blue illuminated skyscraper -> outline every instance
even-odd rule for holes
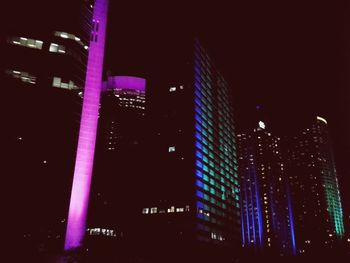
[[[149,82],[150,115],[153,119],[149,149],[153,153],[149,156],[150,160],[149,185],[147,191],[150,195],[143,201],[142,220],[150,231],[144,235],[161,241],[159,245],[166,248],[162,251],[168,251],[172,244],[176,243],[179,251],[186,251],[199,257],[204,257],[211,251],[215,251],[216,259],[225,256],[234,257],[238,255],[240,247],[240,200],[238,170],[231,90],[228,84],[202,45],[197,40],[193,42],[184,41],[175,46],[176,52],[165,56],[167,67],[164,74]]]
[[[239,172],[241,179],[241,208],[242,236],[243,246],[254,251],[258,254],[281,255],[295,255],[296,251],[296,247],[294,233],[293,210],[291,206],[291,198],[289,188],[289,184],[284,171],[284,165],[282,157],[280,139],[268,132],[264,122],[260,121],[257,128],[251,132],[247,133],[238,134],[239,164]]]

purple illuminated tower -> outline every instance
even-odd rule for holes
[[[100,96],[102,79],[106,28],[107,20],[108,0],[96,0],[94,7],[93,20],[87,68],[83,104],[80,127],[79,136],[73,182],[69,210],[65,244],[65,250],[69,250],[81,246],[84,237],[85,231],[91,180],[95,148]]]

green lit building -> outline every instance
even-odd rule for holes
[[[231,89],[205,49],[196,39],[192,44],[179,41],[174,45],[176,50],[163,56],[164,61],[158,65],[166,65],[166,72],[154,80],[150,79],[148,96],[150,123],[150,137],[148,149],[153,153],[149,155],[148,182],[145,198],[142,198],[143,207],[141,212],[143,236],[153,240],[152,245],[157,244],[157,253],[163,253],[174,256],[174,250],[176,246],[175,256],[179,256],[186,262],[186,255],[192,255],[198,258],[217,260],[221,257],[235,258],[238,254],[241,246],[240,201],[236,148]]]
[[[344,232],[343,215],[337,176],[330,138],[328,132],[327,121],[321,117],[317,117],[308,128],[304,130],[286,142],[286,155],[287,171],[291,187],[294,214],[296,242],[299,254],[309,254],[316,251],[318,254],[331,248],[335,248],[344,237]]]

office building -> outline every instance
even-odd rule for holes
[[[11,216],[8,225],[15,242],[12,247],[24,247],[24,251],[30,250],[35,252],[48,250],[52,247],[62,248],[67,214],[69,194],[75,155],[75,149],[71,146],[77,144],[81,107],[81,97],[84,86],[92,18],[92,1],[62,1],[53,8],[50,1],[11,1],[5,4],[3,18],[7,19],[1,30],[0,48],[2,56],[0,63],[0,79],[3,86],[3,110],[7,112],[4,117],[4,142],[5,170],[9,172],[3,184],[7,185],[5,192],[7,196],[17,196],[9,199],[7,210]]]
[[[291,205],[291,198],[282,155],[280,138],[272,134],[263,121],[259,121],[257,126],[253,131],[245,133],[238,134],[239,171],[241,182],[241,210],[242,238],[243,248],[257,255],[280,256],[296,255],[296,247],[294,234],[293,213]]]
[[[149,82],[149,111],[150,117],[149,133],[147,163],[147,178],[144,197],[141,201],[143,205],[142,210],[138,211],[141,215],[142,224],[139,229],[146,243],[145,253],[150,257],[166,257],[170,259],[181,259],[185,261],[190,257],[206,260],[219,260],[224,257],[238,257],[240,245],[240,198],[234,122],[231,89],[207,52],[198,41],[177,41],[175,35],[169,42],[163,41],[158,52],[153,78]],[[156,251],[149,250],[149,246],[158,247]],[[176,52],[170,52],[172,46]],[[162,72],[158,67],[165,67]]]
[[[89,211],[88,228],[104,228],[119,232],[124,238],[128,238],[136,223],[137,213],[140,209],[140,191],[144,186],[143,182],[148,176],[144,166],[145,153],[146,125],[145,115],[146,93],[146,80],[142,78],[129,76],[109,76],[107,80],[103,83],[102,88],[97,136],[96,149]]]
[[[308,255],[316,252],[318,253],[329,251],[328,249],[336,247],[338,243],[344,236],[344,230],[343,215],[337,175],[328,128],[327,120],[321,117],[317,117],[312,120],[311,125],[286,141],[287,171],[291,186],[291,190],[295,223],[295,235],[299,253]]]

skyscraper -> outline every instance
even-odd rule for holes
[[[167,65],[163,75],[155,75],[149,82],[150,115],[152,120],[151,137],[147,148],[151,154],[147,156],[149,164],[146,183],[147,194],[143,200],[142,218],[142,235],[145,240],[152,240],[151,244],[160,248],[150,256],[161,256],[186,259],[186,255],[204,258],[211,253],[203,248],[209,247],[214,251],[212,260],[225,256],[234,257],[238,255],[240,244],[240,200],[233,110],[229,85],[216,67],[211,57],[198,41],[176,41],[174,36],[174,42],[168,44],[176,49],[176,53],[169,53],[169,49],[163,47],[167,55],[157,55],[163,59],[158,65]]]
[[[321,117],[317,117],[312,121],[310,126],[288,140],[286,144],[287,168],[288,175],[291,186],[293,205],[293,209],[295,216],[296,237],[299,253],[303,254],[307,254],[315,252],[319,253],[325,249],[335,247],[338,241],[342,239],[344,235],[343,215],[337,176],[328,127],[327,121]]]
[[[239,172],[241,179],[241,214],[243,247],[259,254],[272,255],[296,255],[296,247],[294,233],[293,213],[291,205],[291,198],[289,190],[288,181],[284,169],[284,164],[282,156],[280,138],[271,134],[263,121],[259,121],[258,126],[251,132],[238,134]]]

